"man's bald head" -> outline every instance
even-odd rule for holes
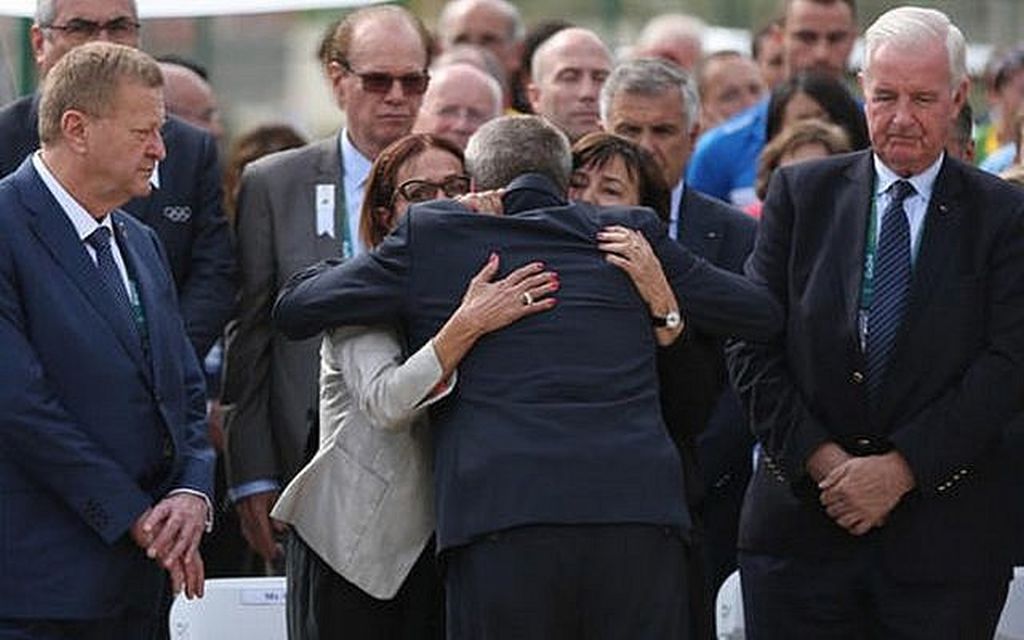
[[[160,68],[164,78],[164,93],[167,112],[193,125],[206,130],[219,140],[224,132],[216,99],[209,83],[193,70],[183,65],[167,62],[160,62]]]
[[[633,54],[639,58],[658,58],[666,60],[687,71],[692,71],[703,56],[703,42],[706,24],[698,18],[685,14],[673,13],[656,16],[647,23],[638,38]]]
[[[612,57],[608,48],[596,34],[588,30],[574,27],[561,30],[543,43],[534,54],[531,66],[532,79],[528,89],[528,97],[534,112],[548,119],[574,140],[586,134],[600,129],[598,99],[601,88],[612,68]]]

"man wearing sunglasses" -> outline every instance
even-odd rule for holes
[[[175,282],[187,333],[198,357],[202,359],[220,334],[232,311],[236,289],[235,264],[228,228],[221,206],[220,172],[215,141],[209,133],[193,127],[174,117],[168,117],[160,132],[168,153],[150,179],[153,187],[149,196],[132,199],[124,208],[156,231],[164,245]],[[40,77],[44,79],[52,67],[70,50],[86,42],[102,40],[139,48],[140,25],[135,0],[37,0],[35,20],[30,32],[31,44]],[[28,156],[40,146],[37,129],[39,92],[15,101],[0,112],[0,177],[14,172]]]
[[[292,273],[325,258],[351,257],[364,251],[357,232],[365,179],[373,160],[387,145],[410,132],[428,83],[428,35],[418,19],[400,6],[378,6],[355,11],[340,22],[321,57],[337,104],[345,113],[346,127],[328,138],[299,149],[274,154],[248,165],[241,179],[236,226],[242,281],[238,320],[228,330],[223,393],[229,484],[248,544],[269,562],[283,555],[268,515],[279,491],[302,466],[307,440],[315,428],[320,337],[293,343],[270,327],[270,309],[279,288]],[[296,542],[290,544],[287,561],[289,576],[301,575],[309,554]],[[288,605],[301,616],[304,597],[293,584]]]

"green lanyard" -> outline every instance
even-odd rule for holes
[[[878,226],[877,203],[878,196],[874,187],[872,191],[871,208],[867,229],[860,301],[858,316],[859,342],[862,351],[866,352],[868,333],[868,325],[869,313],[874,294],[875,276],[875,268],[877,253],[877,232]]]
[[[870,308],[874,293],[875,266],[877,254],[878,219],[877,212],[877,195],[872,198],[871,211],[867,230],[860,304],[860,309],[865,312]]]
[[[347,259],[354,255],[354,245],[352,241],[348,220],[347,200],[345,184],[344,156],[342,146],[342,136],[345,130],[341,130],[338,135],[339,180],[338,185],[338,196],[335,200],[335,228],[341,241],[341,247],[342,257]]]
[[[148,327],[146,322],[145,311],[134,279],[129,274],[128,281],[128,296],[134,320],[139,333],[143,350],[149,360],[149,342]]]

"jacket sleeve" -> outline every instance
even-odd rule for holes
[[[198,357],[203,358],[221,334],[234,309],[237,290],[237,270],[230,232],[222,207],[221,174],[215,142],[208,133],[203,132],[199,139],[198,166],[194,167],[195,190],[193,207],[194,229],[188,275],[179,290],[180,305],[187,333]]]
[[[805,403],[792,378],[786,363],[785,333],[763,343],[737,341],[727,349],[727,362],[732,380],[746,412],[753,431],[765,452],[793,483],[804,477],[807,458],[816,448],[830,439],[830,434]],[[781,304],[783,309],[788,308],[788,267],[791,255],[793,205],[790,196],[788,174],[778,171],[771,183],[753,253],[746,265],[746,273],[751,282],[766,287]]]
[[[427,406],[447,394],[430,395],[441,379],[442,369],[431,342],[426,344],[408,358],[403,360],[401,346],[394,331],[381,327],[341,327],[326,335],[323,342],[321,376],[322,406],[330,406],[331,400],[325,392],[337,384],[343,384],[349,389],[357,407],[368,417],[371,425],[377,428],[393,430],[408,428]]]
[[[667,278],[677,297],[683,315],[706,331],[717,335],[734,336],[760,341],[772,339],[781,334],[783,313],[776,297],[764,285],[717,267],[694,254],[668,236],[663,226],[652,216],[643,216],[640,227],[661,262]]]
[[[239,194],[236,227],[242,279],[237,318],[229,325],[226,336],[222,394],[225,416],[227,484],[232,487],[257,480],[277,480],[281,474],[272,433],[270,410],[273,329],[270,320],[270,311],[276,292],[276,269],[270,199],[265,175],[254,171],[250,167],[243,173]]]
[[[993,444],[999,441],[1003,430],[1021,410],[1024,393],[1024,248],[1024,210],[1019,199],[1015,202],[1005,202],[1006,213],[1002,227],[992,230],[993,243],[987,257],[987,274],[980,282],[958,283],[949,290],[956,298],[957,286],[965,286],[958,304],[969,304],[973,297],[967,295],[967,290],[984,291],[984,303],[982,338],[975,343],[976,352],[963,369],[962,375],[952,380],[942,393],[911,419],[896,428],[890,438],[894,446],[906,459],[914,474],[918,488],[927,493],[941,493],[991,454]],[[950,335],[949,340],[970,340],[968,336]]]
[[[0,454],[34,483],[56,495],[107,543],[112,544],[125,533],[152,502],[150,497],[127,472],[98,445],[66,409],[53,388],[32,345],[19,296],[13,257],[7,244],[0,237],[0,380]]]
[[[183,377],[181,382],[184,388],[186,401],[185,423],[179,426],[183,429],[179,452],[180,464],[171,484],[173,489],[188,489],[205,494],[212,504],[214,497],[214,475],[215,455],[209,440],[207,424],[207,398],[205,378],[197,356],[190,343],[181,318],[175,318],[177,344],[173,352],[181,354]],[[162,244],[154,230],[148,229],[151,241],[169,282],[173,281],[168,260]]]
[[[342,262],[325,261],[297,273],[283,286],[273,311],[274,325],[291,339],[305,339],[333,327],[357,324],[386,324],[397,319],[406,300],[410,262],[409,244],[412,236],[412,215],[407,215],[398,228],[373,251]]]

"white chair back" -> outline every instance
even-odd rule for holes
[[[1014,577],[1009,586],[1006,601],[996,629],[994,640],[1024,640],[1024,567],[1015,567],[1014,572]]]
[[[284,576],[261,578],[236,578],[210,579],[205,582],[205,595],[202,599],[188,600],[181,594],[175,599],[170,612],[169,620],[171,640],[223,640],[231,638],[250,640],[287,640],[285,613],[286,588]]]
[[[716,598],[715,611],[716,635],[719,640],[745,640],[745,632],[744,611],[739,570],[730,574],[720,587]]]

